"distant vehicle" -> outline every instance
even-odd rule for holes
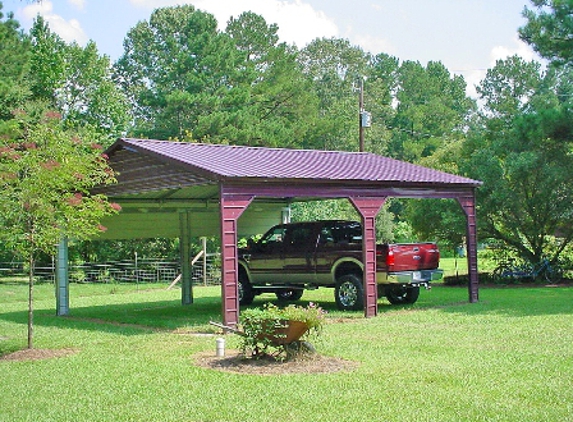
[[[305,289],[315,289],[319,287],[334,287],[337,307],[342,310],[358,310],[364,308],[362,245],[362,228],[360,222],[340,220],[319,221],[283,224],[272,227],[257,243],[250,238],[247,248],[239,248],[238,284],[240,305],[251,304],[255,296],[267,292],[275,293],[278,299],[293,301],[300,299]],[[439,268],[440,253],[435,242],[400,244],[378,244],[376,253],[378,298],[385,296],[392,304],[411,304],[417,301],[421,286],[429,288],[431,282],[442,278],[443,273]]]

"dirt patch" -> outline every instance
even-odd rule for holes
[[[0,355],[0,360],[9,361],[28,361],[39,360],[64,357],[75,354],[79,352],[79,350],[70,348],[62,349],[36,349],[25,349],[21,350],[1,356]]]
[[[322,356],[318,354],[309,355],[283,362],[279,362],[272,358],[267,358],[256,360],[244,358],[238,351],[227,351],[227,357],[218,357],[214,356],[213,352],[203,352],[194,356],[194,361],[197,366],[222,371],[242,374],[257,375],[311,374],[323,374],[354,370],[359,366],[358,362],[350,361],[338,358]]]

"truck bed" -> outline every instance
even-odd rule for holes
[[[435,243],[427,242],[425,243],[410,243],[388,244],[381,244],[377,246],[377,255],[385,261],[386,271],[391,272],[430,270],[435,269],[439,267],[440,253]]]

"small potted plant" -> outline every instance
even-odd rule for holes
[[[280,357],[286,354],[287,358],[291,356],[293,351],[299,352],[304,349],[314,350],[311,345],[301,346],[304,340],[312,336],[318,336],[322,329],[326,313],[318,306],[312,303],[305,307],[292,305],[282,308],[270,303],[260,308],[247,309],[241,313],[240,318],[243,333],[242,340],[242,349],[244,357],[249,355],[256,359],[267,356]]]

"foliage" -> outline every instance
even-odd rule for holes
[[[441,246],[453,249],[463,244],[466,234],[466,217],[457,200],[447,199],[399,200],[404,205],[404,209],[401,213],[401,217],[410,223],[416,239],[423,240],[439,240]],[[444,145],[433,154],[420,160],[419,164],[454,174],[459,174],[463,171],[459,166],[463,152],[464,140],[454,140]]]
[[[106,229],[98,223],[103,217],[117,212],[120,208],[118,204],[109,204],[104,196],[91,194],[90,189],[98,185],[109,184],[115,181],[112,170],[108,167],[106,158],[101,153],[101,147],[96,143],[97,136],[91,132],[73,133],[63,129],[56,112],[45,116],[44,123],[30,127],[20,138],[12,139],[0,138],[0,230],[0,240],[26,261],[29,268],[30,295],[28,345],[32,347],[34,264],[40,251],[54,256],[56,245],[64,238],[84,239]]]
[[[365,76],[369,56],[360,47],[351,45],[348,40],[332,38],[328,39],[323,38],[314,40],[301,50],[298,56],[298,61],[302,67],[302,72],[312,85],[312,89],[316,94],[318,98],[315,127],[310,136],[309,147],[327,150],[335,150],[358,151],[359,145],[357,120],[358,116],[358,94],[357,89],[359,81]]]
[[[240,98],[240,92],[233,86],[238,76],[235,70],[240,57],[233,48],[230,38],[217,32],[217,23],[213,16],[189,5],[156,9],[148,21],[142,21],[129,31],[124,43],[125,52],[116,64],[116,72],[123,89],[136,105],[135,116],[139,132],[162,139],[183,135],[185,130],[191,130],[200,139],[208,135],[204,130],[222,116],[216,111],[220,106],[232,108],[234,101]],[[203,119],[216,119],[209,124]]]
[[[136,123],[135,133],[162,139],[183,138],[188,131],[197,140],[206,142],[272,146],[298,146],[299,139],[304,139],[315,102],[306,82],[298,69],[295,52],[278,41],[276,25],[267,25],[263,18],[252,13],[246,13],[230,20],[226,33],[217,31],[217,23],[214,17],[189,5],[156,9],[149,20],[138,23],[127,35],[124,54],[116,64],[117,76],[124,90],[136,105],[135,113]]]
[[[22,108],[23,104],[30,95],[30,91],[27,79],[29,72],[30,41],[28,36],[22,33],[19,29],[19,24],[14,18],[12,13],[8,13],[6,20],[2,11],[2,4],[0,1],[0,57],[2,57],[2,64],[0,67],[0,135],[9,132],[14,126],[8,123],[13,117],[13,110]]]
[[[141,259],[158,259],[166,261],[177,261],[179,258],[179,244],[178,239],[154,238],[152,239],[107,240],[91,240],[78,242],[70,248],[69,252],[70,260],[78,262],[99,262],[129,260],[133,259],[136,252]]]
[[[392,129],[392,136],[388,150],[389,155],[395,158],[411,162],[418,162],[421,158],[430,156],[441,148],[458,139],[462,138],[467,125],[467,121],[476,108],[475,102],[466,96],[466,84],[462,76],[452,75],[441,62],[429,62],[425,68],[418,62],[404,61],[397,70],[397,82],[395,98],[397,103],[395,116],[389,124]]]
[[[279,27],[251,11],[230,19],[224,31],[213,16],[190,5],[159,8],[129,31],[124,41],[124,53],[111,70],[108,58],[100,55],[94,42],[82,47],[62,41],[39,16],[28,35],[20,29],[12,14],[0,15],[0,52],[4,61],[0,71],[0,135],[13,139],[29,127],[42,121],[47,109],[59,110],[67,128],[83,127],[106,136],[99,142],[105,145],[128,129],[132,135],[168,139],[278,147],[358,150],[358,84],[364,82],[364,108],[372,113],[373,126],[366,131],[366,150],[485,181],[478,191],[478,216],[480,237],[498,239],[525,259],[536,260],[549,253],[555,259],[572,240],[570,183],[573,81],[571,66],[571,4],[555,0],[534,0],[524,14],[527,20],[519,35],[557,65],[542,70],[541,64],[514,56],[497,62],[477,88],[481,109],[466,94],[465,79],[449,72],[442,63],[431,61],[425,65],[384,54],[374,55],[342,38],[317,39],[301,49],[279,42]],[[377,220],[378,238],[385,241],[410,237],[437,238],[454,246],[464,234],[464,215],[453,201],[391,201]],[[357,215],[344,201],[293,205],[294,219],[328,218],[332,215]],[[102,243],[84,249],[86,255],[96,255],[96,247],[107,253]],[[134,245],[124,243],[117,247],[122,254]]]
[[[268,302],[261,308],[253,308],[242,311],[240,315],[240,321],[243,332],[241,347],[244,355],[257,359],[271,355],[271,351],[276,351],[276,356],[288,355],[288,344],[283,343],[279,340],[286,337],[284,331],[291,322],[302,322],[308,330],[301,338],[307,338],[312,335],[317,336],[321,333],[325,318],[325,313],[323,309],[311,302],[307,307],[292,305],[282,308]]]
[[[573,13],[573,5],[570,1],[558,0],[531,0],[536,9],[525,8],[523,15],[527,20],[527,23],[519,29],[520,38],[532,46],[541,56],[557,63],[571,63],[573,59],[572,39],[573,31],[573,22],[570,17]]]
[[[360,215],[347,199],[334,199],[329,200],[302,202],[296,202],[291,204],[292,214],[292,219],[294,222],[336,219],[360,221]],[[376,221],[376,234],[378,242],[390,242],[394,240],[394,229],[393,214],[388,211],[388,207],[384,206],[378,215]]]
[[[466,218],[459,204],[456,200],[446,199],[425,199],[421,200],[409,200],[406,213],[419,240],[439,240],[441,248],[449,247],[450,249],[454,249],[464,244],[466,229]]]
[[[484,123],[472,133],[464,147],[465,152],[460,160],[461,165],[470,176],[483,181],[485,185],[477,191],[480,220],[480,230],[483,237],[500,240],[528,262],[539,263],[543,257],[551,254],[550,258],[553,262],[573,238],[573,229],[568,222],[573,214],[573,182],[570,176],[570,170],[573,165],[573,156],[570,145],[572,127],[567,116],[571,115],[570,98],[560,93],[571,89],[571,72],[549,71],[542,77],[533,71],[540,68],[515,57],[498,63],[489,73],[482,85],[490,88],[481,91],[483,95],[488,95]],[[562,242],[559,248],[551,250],[551,239],[559,233]],[[508,93],[504,86],[519,87],[518,91]],[[506,75],[502,79],[496,75]]]
[[[103,229],[99,224],[99,220],[104,216],[117,212],[117,205],[109,205],[103,196],[90,194],[90,189],[97,185],[113,183],[115,179],[92,132],[77,134],[62,130],[57,115],[48,115],[44,124],[30,128],[26,135],[20,139],[0,139],[0,169],[2,188],[0,206],[1,221],[4,228],[0,235],[4,241],[22,255],[29,256],[30,252],[34,254],[38,251],[52,251],[63,235],[79,239],[91,236]]]
[[[74,43],[68,45],[56,34],[52,32],[41,16],[38,15],[30,32],[32,40],[31,56],[30,60],[33,100],[44,104],[50,109],[57,109],[68,126],[73,127],[90,126],[94,130],[105,135],[115,137],[126,130],[129,118],[127,100],[112,79],[111,66],[108,56],[100,56],[95,43],[90,41],[84,48]]]

